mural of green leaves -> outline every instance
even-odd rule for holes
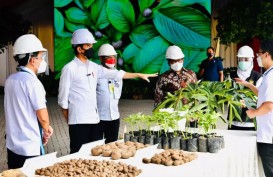
[[[181,47],[185,55],[184,67],[197,72],[201,61],[206,58],[206,49],[210,44],[210,20],[211,6],[210,1],[206,0],[112,0],[54,0],[54,22],[55,44],[55,70],[60,72],[64,65],[73,59],[74,55],[71,47],[70,40],[73,32],[78,29],[83,28],[89,29],[95,37],[98,42],[93,47],[97,51],[100,46],[105,43],[111,43],[118,53],[118,57],[123,60],[123,65],[118,67],[127,71],[134,72],[151,73],[158,72],[162,73],[169,69],[165,56],[166,49],[171,45],[177,45]],[[99,61],[96,54],[92,60],[96,62]]]

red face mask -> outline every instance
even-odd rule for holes
[[[115,64],[116,63],[116,59],[114,58],[108,58],[105,62],[105,63],[110,64]]]

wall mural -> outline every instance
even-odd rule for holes
[[[166,61],[165,54],[167,47],[174,44],[181,47],[185,55],[184,67],[197,72],[199,68],[198,66],[202,60],[206,58],[206,48],[210,46],[211,30],[211,22],[210,18],[211,12],[211,1],[205,0],[109,0],[54,0],[54,17],[55,49],[55,70],[60,71],[65,64],[72,60],[74,56],[70,42],[72,34],[76,29],[83,28],[88,28],[98,41],[94,46],[96,52],[103,43],[109,43],[114,46],[118,54],[118,67],[124,70],[131,72],[153,73],[158,72],[162,73],[170,68]],[[92,60],[99,63],[97,52]]]

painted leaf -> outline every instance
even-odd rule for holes
[[[95,1],[93,0],[80,0],[84,7],[87,8]]]
[[[64,22],[65,22],[65,26],[69,31],[73,33],[75,30],[83,28],[86,28],[84,25],[72,23],[65,19]]]
[[[126,47],[123,52],[123,56],[124,62],[128,64],[132,64],[134,60],[134,58],[139,51],[141,49],[139,48],[133,43],[132,43]]]
[[[145,9],[151,6],[155,1],[156,0],[138,0],[140,11],[141,15],[144,10]]]
[[[84,9],[83,4],[82,6],[81,0],[74,0],[75,3],[79,8]]]
[[[54,24],[55,32],[56,34],[60,34],[64,29],[64,19],[62,15],[59,10],[56,9],[58,8],[54,8]]]
[[[132,42],[138,46],[139,47],[141,47],[146,44],[145,43],[151,39],[156,36],[158,36],[158,32],[157,31],[153,25],[140,25],[133,29],[133,30],[129,36]]]
[[[210,45],[210,20],[204,15],[200,12],[190,7],[171,7],[167,8],[163,8],[158,10],[159,11],[154,11],[154,23],[157,29],[162,36],[170,42],[177,45],[184,47],[185,46],[190,47],[195,49],[197,48],[201,49],[205,48]]]
[[[185,64],[183,64],[186,69],[193,70],[194,72],[198,72],[199,70],[199,66],[204,59],[207,58],[206,53],[206,51],[204,50],[200,50],[186,49],[182,49],[184,54],[185,54],[184,63]]]
[[[143,46],[135,57],[135,59],[133,65],[133,69],[137,72],[147,73],[151,73],[158,72],[160,69],[164,60],[165,60],[165,52],[169,45],[169,43],[160,36],[156,36],[158,37],[155,37],[149,41]]]
[[[74,7],[73,7],[69,8],[69,9],[65,11],[66,16],[68,20],[74,23],[88,24],[88,21],[89,21],[87,16],[80,8]],[[86,25],[88,26],[90,25]]]
[[[54,0],[54,7],[63,7],[67,5],[73,1],[74,0]]]
[[[109,20],[114,27],[121,32],[125,33],[130,31],[131,27],[132,27],[135,20],[135,15],[133,7],[129,0],[121,0],[123,1],[117,0],[108,0],[106,10]]]
[[[197,3],[201,5],[210,13],[211,13],[211,1],[207,0],[193,0],[195,1],[191,0],[173,0],[169,3],[167,3],[161,7],[167,8],[165,7],[178,6],[182,7],[187,6],[189,6]]]
[[[91,7],[91,19],[93,24],[95,24],[95,27],[99,29],[102,29],[108,26],[110,23],[107,16],[106,11],[106,1],[104,0],[98,0],[93,3]]]
[[[55,67],[54,67],[56,71],[61,71],[61,70],[65,64],[66,64],[74,58],[74,53],[72,48],[71,47],[71,42],[70,44],[71,38],[72,37],[68,37],[66,38],[55,38]]]
[[[108,37],[110,40],[114,42],[120,40],[122,37],[123,33],[117,30],[112,26],[110,26],[107,31]]]

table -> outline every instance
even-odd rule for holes
[[[167,167],[162,165],[150,164],[146,164],[142,163],[142,158],[146,157],[148,158],[152,157],[155,153],[159,153],[163,151],[162,149],[157,149],[156,146],[151,146],[137,151],[136,156],[133,158],[116,160],[115,162],[120,161],[138,167],[144,171],[137,177],[176,177],[249,177],[263,177],[263,170],[260,166],[257,152],[256,137],[256,132],[248,131],[217,130],[217,133],[223,135],[225,140],[225,148],[217,153],[198,153],[198,158],[189,163],[178,166]],[[91,148],[97,145],[103,144],[104,140],[98,141],[84,145],[79,152],[65,156],[57,158],[55,153],[33,158],[27,160],[22,170],[29,176],[34,175],[35,169],[45,167],[65,160],[82,158],[85,159],[110,160],[110,158],[98,156],[100,157],[91,156],[90,153]]]

